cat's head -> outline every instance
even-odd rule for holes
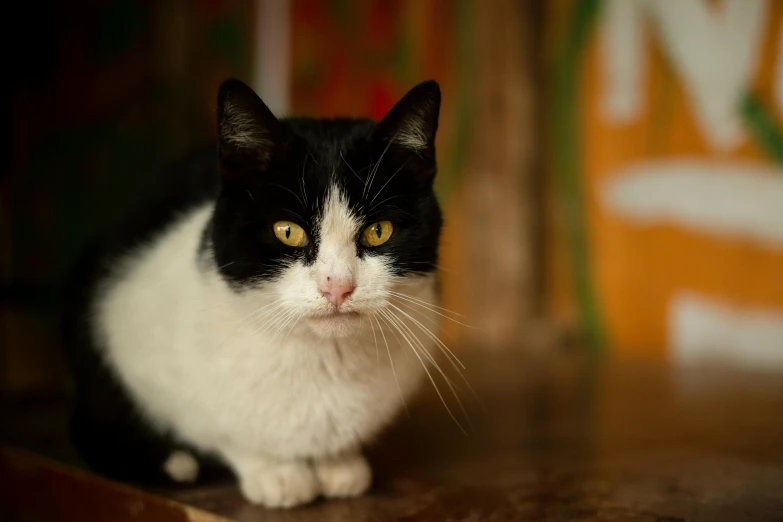
[[[219,169],[222,185],[212,222],[211,239],[216,265],[223,278],[238,292],[263,292],[279,300],[275,306],[283,317],[298,317],[324,336],[345,336],[355,332],[363,315],[370,315],[386,305],[390,293],[399,283],[409,283],[435,271],[442,217],[432,186],[436,172],[435,143],[441,94],[436,81],[422,82],[406,94],[379,123],[358,119],[315,120],[309,119],[277,119],[249,87],[235,79],[222,84],[218,98]]]

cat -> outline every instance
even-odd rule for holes
[[[76,392],[71,427],[74,444],[88,465],[107,476],[134,481],[167,479],[192,483],[215,461],[232,470],[247,501],[275,508],[301,505],[320,497],[360,496],[370,487],[372,474],[361,448],[393,420],[434,364],[437,288],[436,265],[443,218],[432,186],[437,170],[435,149],[441,94],[435,80],[416,85],[379,122],[363,119],[276,118],[251,88],[238,80],[226,80],[217,93],[217,144],[198,151],[178,164],[124,222],[86,252],[72,281],[64,322]]]

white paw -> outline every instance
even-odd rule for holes
[[[263,505],[270,508],[286,508],[309,503],[319,494],[318,482],[310,466],[303,462],[283,462],[265,461],[248,469],[244,469],[240,474],[240,487],[243,494],[249,502]]]
[[[361,454],[357,453],[340,457],[316,461],[315,466],[316,474],[321,485],[321,490],[324,496],[335,498],[356,497],[367,491],[371,484],[372,474],[369,464]]]
[[[177,482],[195,482],[199,473],[199,465],[194,456],[187,452],[178,450],[171,453],[163,465],[164,472],[173,480]]]

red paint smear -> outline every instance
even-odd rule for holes
[[[382,1],[380,2],[373,2],[369,12],[369,20],[366,26],[368,29],[368,39],[372,47],[385,49],[389,47],[392,39],[393,29],[393,22],[398,18],[394,15],[398,13],[400,9],[399,3],[390,1]]]
[[[198,11],[202,13],[215,14],[219,13],[223,11],[226,5],[226,0],[200,0],[197,5]]]
[[[340,102],[340,97],[345,94],[347,86],[346,78],[348,65],[345,58],[339,55],[333,57],[333,61],[328,68],[329,72],[322,85],[321,104],[320,110],[324,116],[334,116],[338,113],[344,112],[345,109]]]
[[[382,79],[374,82],[370,89],[368,104],[368,110],[370,118],[377,120],[382,119],[394,104],[395,99],[391,83],[388,79]]]
[[[310,27],[318,25],[319,20],[324,20],[323,2],[310,0],[296,0],[294,9],[296,22],[304,27]]]
[[[397,57],[392,54],[405,26],[411,0],[355,0],[355,26],[348,31],[328,10],[325,2],[310,0],[293,0],[292,25],[292,56],[294,65],[306,58],[316,63],[319,73],[317,77],[296,77],[291,85],[292,106],[296,112],[324,116],[362,116],[381,119],[410,85],[402,85],[393,61]],[[455,59],[453,44],[456,29],[453,25],[454,9],[449,0],[428,0],[414,14],[424,18],[410,28],[416,31],[418,46],[411,51],[416,53],[422,69],[417,72],[419,78],[438,78],[445,93],[450,91]],[[444,96],[445,104],[449,96]]]

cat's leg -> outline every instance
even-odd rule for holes
[[[371,468],[359,450],[346,453],[339,456],[315,460],[314,465],[316,474],[321,486],[321,491],[325,497],[338,498],[353,497],[358,496],[367,491],[371,484],[372,478]]]
[[[305,460],[280,460],[272,457],[255,454],[248,454],[241,452],[224,452],[222,452],[238,477],[240,488],[245,498],[250,502],[263,505],[272,508],[286,508],[308,503],[315,499],[320,493],[318,481],[310,464]]]

